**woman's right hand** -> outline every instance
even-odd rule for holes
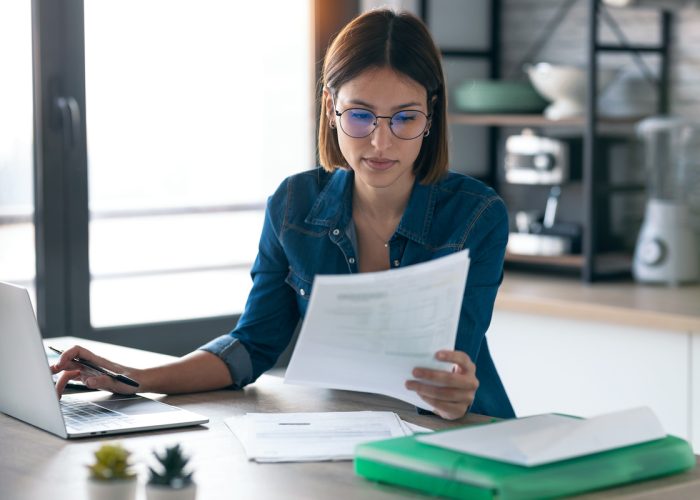
[[[77,357],[117,373],[123,374],[140,382],[139,370],[118,364],[96,355],[90,351],[76,344],[62,353],[58,361],[50,367],[52,374],[60,373],[56,385],[56,391],[60,398],[69,380],[79,379],[90,389],[99,389],[121,394],[131,394],[144,391],[142,387],[133,387],[115,380],[109,376],[75,362],[73,359]]]

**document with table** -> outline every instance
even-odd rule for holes
[[[382,411],[355,411],[351,412],[275,413],[250,413],[225,419],[225,423],[241,443],[249,459],[259,462],[293,462],[306,461],[349,460],[353,458],[355,447],[359,444],[396,437],[409,436],[417,432],[431,432],[430,430],[404,421],[394,412]]]
[[[461,307],[469,265],[468,249],[431,261],[388,271],[347,275],[316,275],[307,312],[285,378],[287,383],[375,393],[390,396],[428,410],[433,409],[403,384],[412,377],[412,370],[416,367],[451,370],[452,364],[437,361],[434,357],[437,350],[454,348]]]

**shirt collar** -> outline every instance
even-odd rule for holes
[[[306,223],[325,226],[337,226],[339,221],[341,222],[343,227],[347,225],[351,217],[352,197],[352,190],[354,175],[353,170],[337,168],[333,173],[328,181],[318,196],[311,210],[305,220]]]
[[[354,171],[345,169],[337,169],[330,177],[328,182],[321,192],[305,220],[306,223],[325,226],[346,227],[352,216],[352,189],[354,181]],[[397,233],[420,244],[426,245],[432,221],[437,195],[437,188],[436,184],[423,185],[416,181],[404,213],[397,229]]]
[[[425,245],[429,242],[427,239],[430,231],[437,195],[437,184],[432,184],[423,185],[416,180],[410,198],[396,232],[420,244]]]

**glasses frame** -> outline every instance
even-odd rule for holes
[[[392,134],[397,138],[401,140],[413,140],[425,134],[426,130],[429,129],[432,113],[427,114],[420,110],[414,109],[406,109],[398,111],[390,116],[377,115],[372,111],[365,108],[355,107],[346,109],[341,112],[338,111],[334,104],[334,110],[335,114],[338,119],[338,127],[347,135],[352,138],[363,138],[368,137],[378,128],[379,118],[389,119],[389,128]],[[392,125],[394,117],[400,113],[407,112],[405,111],[410,111],[419,113],[426,117],[426,123],[424,129],[416,136],[409,138],[399,137],[394,131]],[[368,134],[361,136],[355,136],[350,134],[342,128],[341,118],[343,114],[352,110],[359,110],[367,112],[375,117],[372,130]]]

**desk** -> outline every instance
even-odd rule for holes
[[[132,457],[141,484],[147,480],[147,464],[153,464],[152,450],[180,442],[190,456],[198,487],[198,500],[237,499],[369,499],[429,498],[411,491],[367,481],[355,475],[350,461],[336,462],[277,464],[260,464],[248,462],[241,446],[222,421],[227,417],[248,412],[349,411],[361,409],[394,411],[407,421],[435,429],[488,421],[487,417],[471,415],[452,423],[435,417],[418,415],[412,406],[387,397],[359,393],[284,385],[281,376],[265,375],[243,391],[225,391],[173,396],[154,396],[164,401],[208,416],[211,423],[200,427],[117,436],[66,441],[0,413],[0,497],[4,500],[80,500],[86,498],[85,483],[87,473],[84,466],[92,461],[92,453],[103,442],[117,440],[134,453]],[[700,468],[687,473],[580,497],[593,499],[616,498],[700,498]],[[130,360],[134,365],[145,366],[150,360],[157,362],[168,358],[131,349],[85,341],[80,343],[108,357]],[[73,339],[50,339],[53,346],[71,345]],[[145,499],[144,489],[140,487],[138,499]]]

